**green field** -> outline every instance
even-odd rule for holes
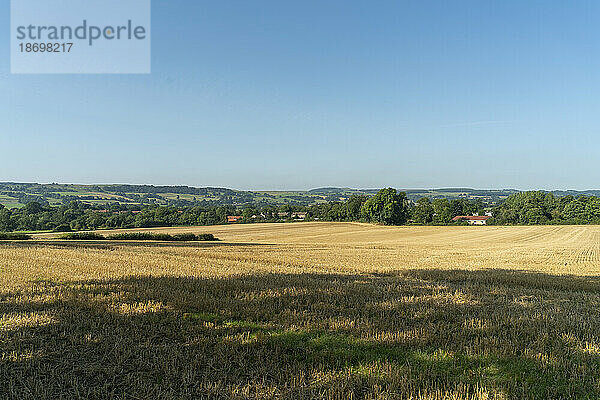
[[[8,208],[20,208],[24,206],[24,204],[19,203],[18,199],[5,195],[0,195],[0,204]]]
[[[162,187],[158,186],[120,185],[90,185],[0,183],[0,204],[9,207],[18,207],[23,206],[14,198],[26,194],[29,201],[38,199],[54,205],[73,199],[96,205],[117,203],[130,204],[191,205],[202,202],[208,202],[212,205],[231,205],[242,206],[254,204],[279,206],[287,204],[299,206],[307,206],[327,202],[342,201],[353,195],[374,195],[376,189],[329,188],[316,189],[305,191],[245,191],[222,188],[200,188],[181,186]],[[480,200],[488,206],[497,204],[511,194],[516,193],[516,190],[480,190],[464,188],[454,189],[399,189],[406,192],[409,199],[414,201],[421,197],[436,198]],[[556,192],[557,195],[598,195],[598,191]]]

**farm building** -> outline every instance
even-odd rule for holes
[[[464,220],[468,222],[471,225],[486,225],[489,218],[492,218],[489,216],[457,216],[452,219],[453,222],[456,222],[460,220]]]
[[[292,218],[298,220],[305,220],[307,216],[307,213],[305,212],[295,212],[291,214],[291,216]]]
[[[243,219],[243,216],[227,216],[227,222],[230,223],[234,223],[238,222]]]

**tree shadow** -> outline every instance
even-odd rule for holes
[[[465,398],[596,398],[600,396],[597,370],[600,365],[600,277],[557,276],[520,271],[412,270],[390,274],[267,274],[208,279],[181,277],[140,277],[60,283],[49,281],[37,281],[32,289],[0,295],[0,398],[350,398],[448,397]]]
[[[90,240],[55,240],[10,241],[0,241],[0,246],[3,245],[13,247],[38,248],[43,246],[50,247],[79,248],[102,249],[112,249],[120,247],[178,247],[201,248],[224,247],[241,247],[264,246],[272,246],[272,244],[261,243],[241,242],[205,241],[178,242],[176,241],[145,241],[123,240],[100,240],[96,241]]]

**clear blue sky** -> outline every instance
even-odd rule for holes
[[[152,0],[152,75],[11,75],[9,55],[9,1],[1,0],[0,9],[0,91],[0,181],[177,184],[254,189],[305,189],[324,186],[423,188],[442,187],[577,189],[600,188],[600,3],[596,1],[347,1],[218,1]]]

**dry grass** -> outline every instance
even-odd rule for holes
[[[209,232],[222,239],[221,243],[183,246],[123,244],[3,244],[0,250],[0,398],[114,398],[119,399],[178,398],[394,398],[421,399],[600,398],[600,227],[385,227],[346,223],[303,223],[166,229],[152,230],[170,233]]]

